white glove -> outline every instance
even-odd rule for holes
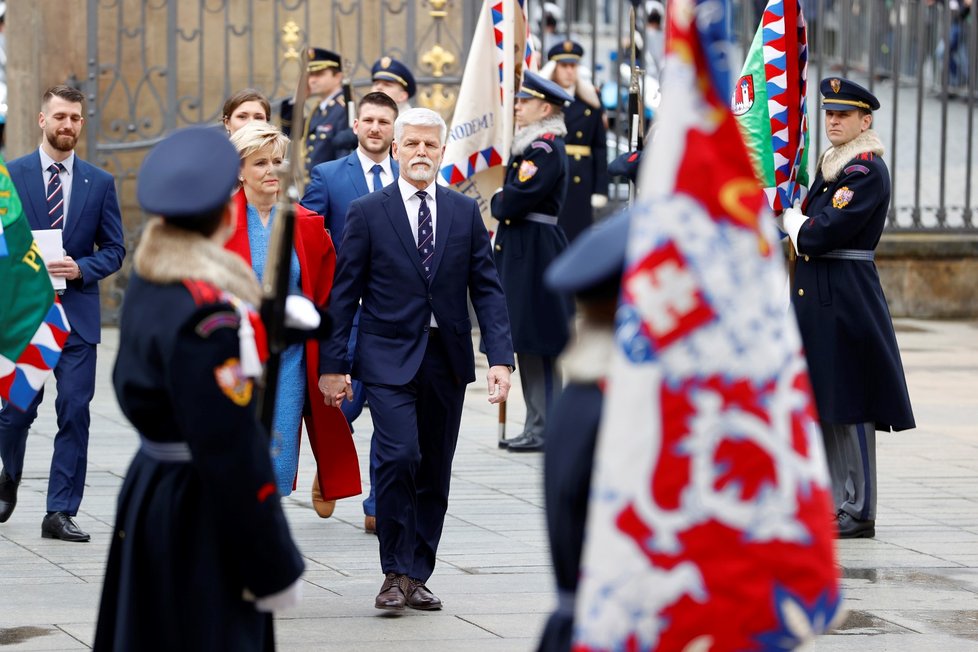
[[[608,198],[606,195],[598,194],[591,194],[591,205],[593,209],[601,209],[605,207],[608,203]]]
[[[309,331],[317,329],[321,322],[321,317],[313,302],[304,296],[298,295],[288,295],[286,298],[285,313],[285,325],[289,328],[305,331]]]
[[[271,612],[278,611],[298,606],[302,596],[302,581],[300,577],[288,587],[281,591],[255,600],[255,607],[257,611],[264,612]]]
[[[809,218],[805,215],[796,207],[792,207],[785,210],[783,214],[783,229],[789,237],[797,253],[801,254],[798,244],[798,235],[801,228]]]

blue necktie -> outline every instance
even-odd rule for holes
[[[380,164],[376,164],[370,169],[373,174],[373,191],[381,190],[383,186],[381,179],[381,175],[384,170]]]
[[[431,264],[434,252],[433,239],[433,229],[430,210],[426,202],[427,193],[423,190],[416,193],[420,200],[420,206],[418,214],[418,251],[422,266],[425,272],[425,277],[430,280],[431,270]]]
[[[46,169],[52,174],[47,185],[46,193],[47,203],[49,211],[50,229],[63,228],[64,212],[64,200],[60,172],[66,171],[65,167],[60,163],[53,163]]]

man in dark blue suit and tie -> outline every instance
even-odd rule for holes
[[[358,148],[347,157],[317,165],[312,171],[311,178],[301,202],[303,206],[323,216],[337,252],[341,249],[346,216],[349,206],[355,199],[380,189],[396,180],[399,173],[397,164],[390,155],[394,124],[399,111],[394,100],[385,92],[372,92],[365,95],[357,107],[359,113],[353,127],[358,140]],[[342,410],[352,430],[354,421],[360,414],[366,400],[361,382],[353,381],[353,399],[343,402]],[[371,489],[363,504],[365,516],[364,526],[366,531],[372,533],[376,531],[374,462],[370,464]],[[355,316],[350,335],[348,356],[351,362],[356,347],[359,313]]]
[[[73,541],[87,541],[91,538],[72,521],[81,503],[86,475],[90,417],[89,406],[95,390],[96,346],[100,340],[100,302],[98,281],[120,269],[125,253],[121,218],[113,177],[76,156],[74,150],[84,122],[82,92],[66,86],[55,86],[44,93],[38,123],[44,135],[39,150],[8,163],[8,169],[21,201],[32,230],[61,229],[65,258],[46,262],[51,276],[65,278],[67,285],[61,298],[71,331],[54,371],[57,390],[55,405],[58,426],[48,484],[47,513],[42,522],[42,537]],[[13,512],[22,473],[27,435],[43,396],[43,389],[24,413],[9,404],[0,411],[0,456],[4,467],[0,475],[0,523],[5,522]]]
[[[437,113],[417,107],[400,115],[395,124],[394,151],[401,169],[397,182],[351,203],[329,306],[333,329],[323,347],[324,397],[334,406],[351,397],[350,373],[364,383],[374,425],[372,446],[376,461],[377,529],[384,582],[374,604],[378,609],[440,609],[443,603],[425,586],[433,571],[447,506],[451,471],[466,384],[475,380],[474,355],[467,297],[471,296],[490,366],[487,377],[491,404],[506,400],[514,358],[506,304],[491,255],[489,238],[475,200],[434,183],[442,159],[447,126]],[[362,298],[359,342],[352,367],[347,358],[348,337],[354,314]]]

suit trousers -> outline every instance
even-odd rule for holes
[[[519,374],[526,408],[526,419],[522,435],[543,437],[547,416],[562,388],[562,377],[555,357],[528,353],[517,353]]]
[[[834,508],[845,512],[857,520],[875,520],[877,496],[876,449],[876,437],[874,423],[853,424],[821,424],[832,488]]]
[[[426,582],[433,571],[447,507],[452,463],[457,441],[466,384],[457,382],[437,328],[432,330],[422,362],[414,378],[405,385],[364,384],[374,426],[371,455],[375,463],[377,531],[383,572],[401,573]]]
[[[87,471],[87,453],[90,419],[89,406],[94,396],[96,365],[96,345],[84,341],[75,332],[71,331],[54,370],[57,394],[55,401],[58,428],[54,442],[54,449],[48,482],[47,512],[64,512],[71,516],[76,516],[82,499]],[[0,412],[0,458],[8,475],[16,479],[22,476],[28,432],[37,415],[44,393],[43,388],[24,412],[8,404]]]

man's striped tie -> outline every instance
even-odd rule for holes
[[[430,280],[431,270],[431,265],[434,253],[433,236],[433,228],[430,210],[426,202],[427,194],[424,190],[416,193],[420,200],[420,206],[418,214],[418,235],[417,239],[419,256],[425,272],[425,277]]]
[[[64,199],[61,180],[60,173],[67,170],[62,163],[54,163],[47,168],[51,174],[46,193],[50,225],[50,229],[63,228],[64,218]]]

